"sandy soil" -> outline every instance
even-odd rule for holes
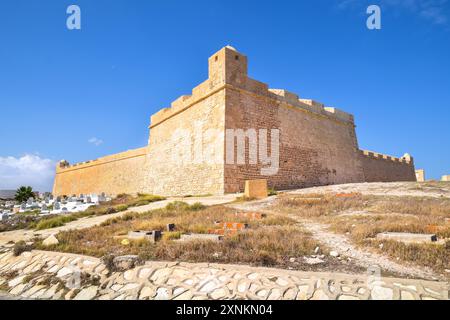
[[[327,193],[345,193],[358,192],[363,194],[372,195],[408,196],[423,197],[440,197],[450,198],[450,182],[426,182],[422,183],[414,182],[393,182],[391,183],[360,183],[325,186],[309,188],[287,191],[287,193],[296,194],[312,194],[316,193],[320,194]]]

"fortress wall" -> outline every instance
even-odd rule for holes
[[[357,182],[392,181],[415,181],[414,163],[411,157],[399,159],[359,150],[355,132],[354,119],[352,115],[310,99],[300,99],[297,95],[281,89],[269,89],[266,84],[247,77],[247,58],[228,45],[209,58],[209,78],[193,89],[191,95],[184,95],[173,102],[170,108],[163,109],[151,117],[149,146],[71,166],[64,162],[58,166],[54,186],[54,195],[106,192],[110,194],[142,192],[170,196],[231,193],[243,191],[245,180],[267,178],[269,186],[279,189],[289,189],[322,185]],[[280,131],[279,163],[271,163],[277,167],[272,175],[261,170],[271,165],[262,163],[260,154],[257,164],[249,164],[248,142],[246,148],[246,164],[226,163],[226,148],[225,141],[226,129],[256,130],[257,135],[261,129]],[[269,136],[269,154],[271,153]]]
[[[53,194],[57,196],[64,195],[98,193],[104,192],[107,194],[116,195],[120,193],[128,193],[133,194],[141,191],[142,187],[142,179],[148,147],[132,150],[91,161],[62,167],[58,165],[55,178]]]
[[[149,144],[150,148],[147,166],[145,173],[145,192],[149,193],[173,196],[186,195],[224,194],[224,121],[225,115],[224,96],[224,87],[210,88],[208,80],[195,89],[189,98],[181,98],[174,102],[171,108],[152,117],[152,123]]]
[[[413,159],[411,158],[397,158],[373,152],[360,150],[359,155],[361,163],[363,168],[365,180],[367,182],[383,182],[406,181],[416,181],[415,169]]]
[[[232,192],[242,191],[244,187],[244,180],[258,178],[268,179],[269,186],[278,189],[288,189],[321,185],[357,182],[363,182],[364,178],[357,151],[358,147],[354,128],[353,117],[345,113],[335,115],[336,110],[326,111],[322,106],[303,104],[296,96],[285,91],[265,90],[263,84],[255,85],[255,80],[250,80],[251,84],[242,88],[227,88],[226,128],[263,129],[280,129],[280,168],[277,174],[272,176],[261,176],[262,165],[236,165],[225,164],[225,192]]]

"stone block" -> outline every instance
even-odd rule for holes
[[[435,234],[419,234],[411,233],[389,232],[385,232],[377,235],[377,239],[380,240],[391,240],[398,241],[406,243],[429,243],[436,242],[437,238]]]
[[[208,233],[213,235],[228,236],[232,236],[237,234],[239,230],[235,229],[225,229],[221,228],[223,229],[210,229],[208,232]]]
[[[265,214],[260,213],[256,212],[240,212],[235,214],[235,216],[239,218],[243,218],[255,220],[260,220],[267,217],[267,215]]]
[[[215,241],[217,242],[223,240],[223,236],[219,235],[211,234],[183,234],[185,235],[181,235],[181,237],[180,241]]]
[[[219,222],[221,223],[217,223],[217,226],[222,229],[230,229],[243,230],[248,228],[249,227],[247,224],[234,222]]]
[[[161,231],[155,231],[130,231],[128,234],[128,239],[131,240],[147,240],[154,243],[161,239]]]
[[[337,196],[335,197],[340,198],[352,198],[361,196],[361,193],[339,193],[335,195]]]
[[[58,239],[54,236],[56,235],[51,235],[42,242],[43,245],[46,246],[58,245],[59,243]]]
[[[245,181],[245,197],[250,198],[262,199],[268,197],[268,185],[267,180],[263,179],[260,179],[256,180],[249,180]]]
[[[425,171],[422,169],[417,169],[419,170],[415,170],[415,171],[417,182],[425,182]]]

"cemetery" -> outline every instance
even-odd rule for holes
[[[30,198],[24,203],[18,204],[14,201],[10,201],[5,204],[0,216],[0,232],[22,229],[35,229],[39,230],[58,227],[75,220],[91,216],[110,214],[126,210],[130,207],[144,205],[154,201],[158,201],[165,198],[156,196],[146,195],[142,195],[134,197],[126,195],[120,195],[113,199],[104,193],[99,194],[79,195],[55,197],[49,193],[40,197]]]
[[[169,203],[166,207],[141,214],[127,214],[120,218],[111,219],[98,226],[82,230],[71,230],[58,234],[58,245],[46,246],[40,241],[37,245],[37,249],[87,254],[99,258],[112,254],[119,256],[135,255],[144,260],[182,260],[196,262],[248,263],[262,266],[297,267],[305,263],[302,256],[316,256],[315,249],[320,245],[306,232],[300,232],[292,219],[286,217],[264,216],[260,213],[249,214],[221,205],[209,207],[192,205],[177,201]],[[319,253],[326,255],[327,251],[324,246]],[[324,263],[321,267],[326,268],[329,263]],[[290,262],[294,256],[296,261]],[[335,259],[329,256],[330,261]]]

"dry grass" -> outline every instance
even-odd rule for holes
[[[280,197],[280,198],[274,205],[273,209],[294,214],[303,217],[316,217],[333,215],[350,209],[357,210],[362,210],[368,206],[367,197],[358,195],[358,196],[346,198],[345,197],[339,198],[332,195],[314,194],[310,194],[294,196],[286,194]]]
[[[63,226],[67,223],[83,218],[93,216],[98,216],[112,214],[125,211],[132,207],[142,206],[153,202],[165,200],[165,198],[159,196],[143,194],[140,194],[136,197],[126,194],[121,194],[110,201],[102,203],[100,205],[88,207],[87,211],[64,215],[57,215],[44,218],[37,221],[34,221],[27,226],[30,229],[42,230],[46,229],[50,229]]]
[[[423,198],[415,197],[378,197],[376,202],[372,209],[374,212],[391,213],[400,213],[423,216],[444,217],[450,217],[450,200],[446,199]]]
[[[418,182],[410,187],[409,189],[412,190],[428,191],[447,192],[450,190],[450,182],[442,181],[437,181],[429,180],[431,181],[422,182]]]
[[[412,262],[432,268],[440,273],[450,268],[450,242],[447,240],[447,245],[429,244],[406,244],[394,241],[381,241],[375,240],[377,233],[385,232],[434,233],[440,239],[450,239],[450,201],[446,199],[411,197],[371,196],[359,196],[348,198],[338,198],[331,194],[325,195],[312,194],[299,196],[285,195],[276,203],[272,209],[282,212],[313,219],[325,224],[330,225],[330,229],[336,232],[348,235],[357,245],[374,248],[380,252],[407,262]]]
[[[270,228],[262,228],[247,231],[226,239],[222,242],[218,243],[212,242],[190,242],[186,243],[166,242],[161,242],[152,253],[154,258],[164,260],[168,260],[200,262],[213,261],[224,263],[242,263],[267,266],[282,266],[286,265],[290,257],[299,257],[312,254],[317,244],[314,240],[294,227],[284,227],[278,226]]]
[[[59,245],[50,248],[56,251],[77,253],[100,257],[110,254],[117,255],[135,254],[146,260],[156,260],[202,262],[239,263],[267,266],[284,266],[288,264],[291,257],[298,257],[314,254],[314,250],[318,244],[311,238],[309,234],[299,229],[294,220],[284,217],[275,216],[260,220],[252,220],[236,217],[234,210],[221,206],[216,206],[199,209],[198,205],[188,206],[181,203],[174,203],[163,209],[154,210],[144,214],[129,214],[119,219],[112,219],[100,226],[83,230],[63,232],[58,235]],[[216,221],[248,223],[251,228],[231,237],[226,237],[222,242],[202,241],[186,242],[176,241],[182,233],[207,233],[209,229],[214,229]],[[129,246],[123,246],[115,236],[124,235],[131,230],[165,230],[168,223],[173,223],[177,226],[175,232],[165,232],[162,240],[155,244],[144,241],[132,241]]]
[[[400,242],[390,241],[369,241],[365,244],[374,248],[388,255],[394,259],[400,259],[404,261],[415,262],[413,263],[428,267],[438,272],[444,273],[446,269],[450,268],[450,242],[447,241],[446,245],[426,244],[405,244]]]

